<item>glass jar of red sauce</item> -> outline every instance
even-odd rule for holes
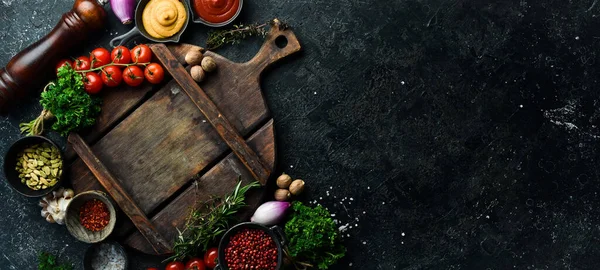
[[[240,0],[193,0],[193,7],[196,13],[196,15],[210,23],[223,23],[228,21],[238,14],[238,12],[241,7]]]

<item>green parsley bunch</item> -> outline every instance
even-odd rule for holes
[[[291,219],[285,224],[285,233],[289,242],[287,248],[288,255],[291,256],[296,263],[306,266],[312,266],[321,269],[326,269],[340,259],[345,256],[346,249],[341,243],[341,237],[337,228],[328,211],[320,205],[312,208],[296,201],[292,205],[293,211],[291,215]],[[309,264],[299,262],[308,262]]]
[[[77,131],[93,125],[101,110],[101,98],[91,96],[84,91],[83,77],[71,67],[68,64],[58,69],[57,80],[49,83],[41,94],[41,98],[40,103],[44,109],[38,118],[28,123],[24,123],[20,124],[21,132],[31,135],[38,135],[43,133],[45,120],[55,119],[51,129],[66,137],[72,131]]]

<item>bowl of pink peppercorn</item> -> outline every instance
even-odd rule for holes
[[[218,259],[218,264],[214,270],[232,270],[253,269],[278,270],[282,268],[283,262],[283,247],[286,241],[283,232],[280,227],[274,226],[269,228],[259,224],[250,222],[237,224],[227,231],[223,236],[219,244]]]

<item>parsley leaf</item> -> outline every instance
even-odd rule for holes
[[[289,254],[297,260],[311,262],[319,269],[327,269],[346,254],[346,249],[341,243],[341,239],[338,230],[333,221],[329,212],[323,207],[319,205],[313,208],[306,206],[299,202],[294,202],[292,205],[293,212],[290,219],[285,226],[285,233],[289,241],[288,246],[289,250]]]
[[[92,97],[84,91],[83,77],[69,66],[65,65],[58,70],[57,81],[50,83],[46,91],[41,93],[41,105],[55,116],[56,120],[52,126],[53,130],[59,133],[63,136],[67,136],[70,131],[77,131],[93,125],[100,111],[101,98],[96,97]]]
[[[46,252],[42,252],[38,257],[38,270],[72,270],[73,266],[70,264],[64,264],[58,265],[56,256]]]

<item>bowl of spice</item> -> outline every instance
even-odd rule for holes
[[[128,258],[126,253],[124,249],[121,245],[114,241],[107,242],[97,243],[89,247],[84,256],[84,261],[83,265],[85,270],[124,270],[128,269]]]
[[[116,211],[113,204],[103,192],[99,191],[86,191],[76,195],[68,206],[66,213],[66,226],[70,234],[80,241],[88,243],[96,243],[105,239],[110,235],[114,228],[116,220]]]
[[[243,0],[187,0],[189,4],[193,22],[203,24],[212,27],[221,27],[229,24],[236,19],[242,10]]]
[[[41,197],[47,195],[59,186],[63,178],[63,156],[58,146],[47,138],[40,136],[28,136],[20,139],[13,143],[6,153],[4,161],[4,172],[7,180],[13,189],[23,195],[30,197]]]
[[[285,239],[282,230],[276,226],[269,228],[259,224],[250,222],[241,223],[233,227],[224,234],[219,244],[218,259],[218,265],[214,269],[227,270],[257,269],[270,270],[278,270],[282,268],[283,254],[283,245],[285,245]]]

